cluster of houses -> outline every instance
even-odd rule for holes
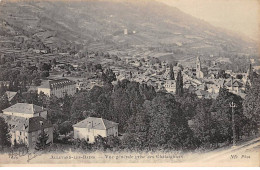
[[[229,75],[229,78],[223,78],[219,76],[220,72],[220,68],[216,67],[215,60],[211,67],[202,67],[200,57],[197,57],[195,67],[190,67],[182,68],[178,65],[173,67],[173,71],[175,76],[175,80],[170,78],[170,66],[166,61],[158,62],[151,62],[151,60],[147,58],[140,58],[128,57],[125,59],[125,63],[130,65],[128,66],[134,69],[125,69],[119,66],[115,67],[115,66],[110,67],[116,75],[118,80],[128,79],[134,81],[141,83],[145,83],[154,87],[157,91],[162,90],[166,90],[167,92],[175,94],[176,90],[176,78],[178,71],[182,70],[184,88],[188,89],[191,92],[196,94],[200,98],[215,98],[218,96],[219,90],[222,86],[230,90],[229,91],[238,95],[244,98],[245,96],[245,86],[248,79],[248,73],[233,73],[232,70],[226,70],[225,74]],[[240,75],[240,78],[237,78],[237,75]]]
[[[53,133],[54,129],[52,124],[48,119],[48,111],[44,108],[33,104],[23,103],[17,103],[5,109],[4,109],[0,116],[4,118],[8,125],[11,137],[10,140],[12,145],[18,144],[22,144],[26,145],[29,149],[33,149],[36,147],[36,143],[40,134],[44,131],[44,133],[48,135],[48,141],[45,143],[53,143]],[[102,118],[88,117],[88,118],[74,125],[73,124],[74,135],[74,139],[84,139],[90,143],[95,143],[95,138],[99,135],[103,137],[114,136],[118,136],[118,123],[113,122]]]
[[[200,98],[216,98],[221,87],[225,87],[231,92],[245,98],[245,86],[248,81],[249,72],[247,73],[233,73],[231,69],[224,72],[229,75],[229,78],[219,78],[219,68],[217,68],[215,64],[208,68],[203,68],[199,57],[197,56],[195,68],[190,68],[188,67],[184,68],[177,64],[178,65],[172,67],[174,78],[170,76],[171,72],[170,66],[167,62],[154,60],[152,63],[148,57],[140,58],[129,57],[125,59],[125,65],[110,66],[118,80],[126,79],[153,86],[157,90],[166,90],[167,92],[175,94],[176,90],[176,80],[177,74],[181,69],[183,78],[183,86],[191,92],[196,94]],[[6,95],[9,101],[12,106],[3,110],[3,112],[0,116],[6,120],[11,136],[11,142],[14,146],[15,143],[21,143],[25,144],[30,148],[34,148],[39,134],[43,131],[48,134],[50,143],[53,143],[53,126],[48,120],[48,111],[44,108],[33,104],[21,103],[16,103],[17,93],[18,92],[6,91]],[[102,86],[103,82],[97,77],[89,79],[81,79],[77,81],[73,81],[66,78],[58,79],[49,79],[48,81],[44,81],[41,86],[37,87],[38,94],[43,93],[48,96],[52,96],[53,95],[59,98],[63,98],[66,94],[74,96],[77,90],[89,90],[96,86]],[[94,142],[96,136],[100,135],[104,137],[111,136],[118,136],[118,124],[114,122],[100,118],[90,117],[74,125],[73,124],[74,139],[84,139],[90,143]],[[0,86],[10,87],[10,82],[6,81],[0,81]],[[116,81],[112,83],[118,83]]]

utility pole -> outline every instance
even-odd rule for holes
[[[236,136],[235,121],[234,109],[236,106],[236,105],[233,101],[230,105],[230,106],[232,110],[232,124],[233,138],[233,146],[236,146],[236,141],[237,137]]]

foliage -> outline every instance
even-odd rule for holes
[[[170,73],[169,77],[170,75],[170,80],[175,80],[173,69],[173,65],[171,63],[170,68],[170,72],[169,75]]]
[[[5,94],[2,96],[0,96],[0,112],[3,112],[1,111],[9,107],[10,106],[7,95]]]
[[[233,139],[231,138],[233,137],[232,130],[232,114],[230,106],[231,103],[234,102],[236,106],[234,109],[234,112],[236,125],[235,127],[238,132],[242,128],[242,124],[244,116],[243,117],[242,102],[243,101],[241,97],[229,92],[226,88],[221,88],[219,92],[219,95],[216,100],[213,104],[212,106],[212,110],[214,113],[212,116],[213,121],[217,122],[216,130],[220,136],[215,141],[220,143],[226,141],[227,139],[230,143]]]
[[[66,121],[58,125],[59,133],[66,136],[67,134],[73,130],[72,125],[73,124],[69,121]]]
[[[151,118],[150,121],[148,134],[147,139],[150,148],[159,148],[168,149],[172,148],[177,149],[184,149],[193,147],[193,135],[191,131],[188,126],[188,123],[184,116],[180,107],[180,104],[175,101],[174,96],[170,94],[166,94],[162,93],[157,95],[152,101],[150,105],[149,114]]]
[[[11,137],[10,134],[8,127],[8,125],[4,119],[5,118],[0,117],[0,145],[2,148],[6,146],[9,147],[11,145],[10,140]]]
[[[102,78],[103,82],[110,84],[111,82],[116,81],[116,76],[114,72],[110,69],[106,69],[105,72],[102,72]]]
[[[48,134],[45,133],[43,129],[42,131],[39,135],[37,139],[35,149],[38,150],[43,150],[52,143],[48,142],[49,137]]]
[[[181,96],[183,95],[183,78],[181,70],[180,70],[177,75],[176,84],[176,95]]]
[[[243,111],[245,116],[252,121],[257,122],[259,122],[260,120],[260,104],[259,106],[260,98],[259,94],[260,92],[260,78],[255,78],[253,81],[251,86],[248,90],[247,94],[243,103]]]

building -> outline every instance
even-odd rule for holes
[[[224,84],[227,89],[231,92],[235,94],[240,95],[240,93],[244,93],[245,89],[245,87],[243,83],[237,79],[234,80],[232,76],[231,78],[232,79],[228,81]]]
[[[164,83],[164,87],[167,92],[175,94],[176,92],[176,81],[174,80],[166,80],[165,85]]]
[[[94,143],[95,141],[95,137],[97,137],[99,135],[103,137],[114,136],[118,136],[118,123],[113,122],[102,118],[88,117],[88,118],[74,125],[73,124],[74,134],[74,139],[84,139],[88,142],[90,143]]]
[[[124,29],[124,35],[127,35],[128,34],[128,30],[126,29]]]
[[[3,114],[6,115],[15,116],[19,117],[30,118],[39,116],[44,118],[47,119],[47,110],[44,108],[33,104],[21,103],[17,103],[3,110]]]
[[[10,86],[10,81],[0,81],[0,87],[6,87],[8,90]]]
[[[196,76],[199,80],[200,79],[204,78],[204,74],[201,69],[201,62],[199,57],[197,57],[196,64]]]
[[[53,95],[59,98],[62,98],[66,95],[64,94],[73,95],[76,93],[76,83],[73,81],[66,79],[58,79],[56,80],[51,80],[44,83],[40,86],[38,88],[38,93],[39,95],[41,91],[42,92],[46,95],[50,97],[52,95]]]
[[[17,96],[17,92],[8,91],[7,90],[5,94],[7,95],[8,100],[10,104],[14,104],[16,102],[18,94]]]
[[[47,111],[43,108],[42,107],[31,104],[23,103],[18,103],[8,108],[3,110],[3,114],[1,114],[1,117],[3,117],[7,123],[10,131],[11,139],[11,143],[12,145],[17,144],[24,144],[29,147],[28,148],[32,149],[35,148],[38,137],[40,133],[44,130],[44,132],[48,135],[48,139],[47,143],[53,143],[53,125],[49,122],[46,119],[47,115]]]

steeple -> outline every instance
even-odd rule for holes
[[[197,56],[196,65],[196,72],[197,70],[201,71],[201,65],[200,58],[201,57]]]
[[[201,57],[197,56],[196,65],[196,77],[199,78],[203,78],[203,74],[202,76],[203,73],[201,71],[201,65],[200,58]]]

